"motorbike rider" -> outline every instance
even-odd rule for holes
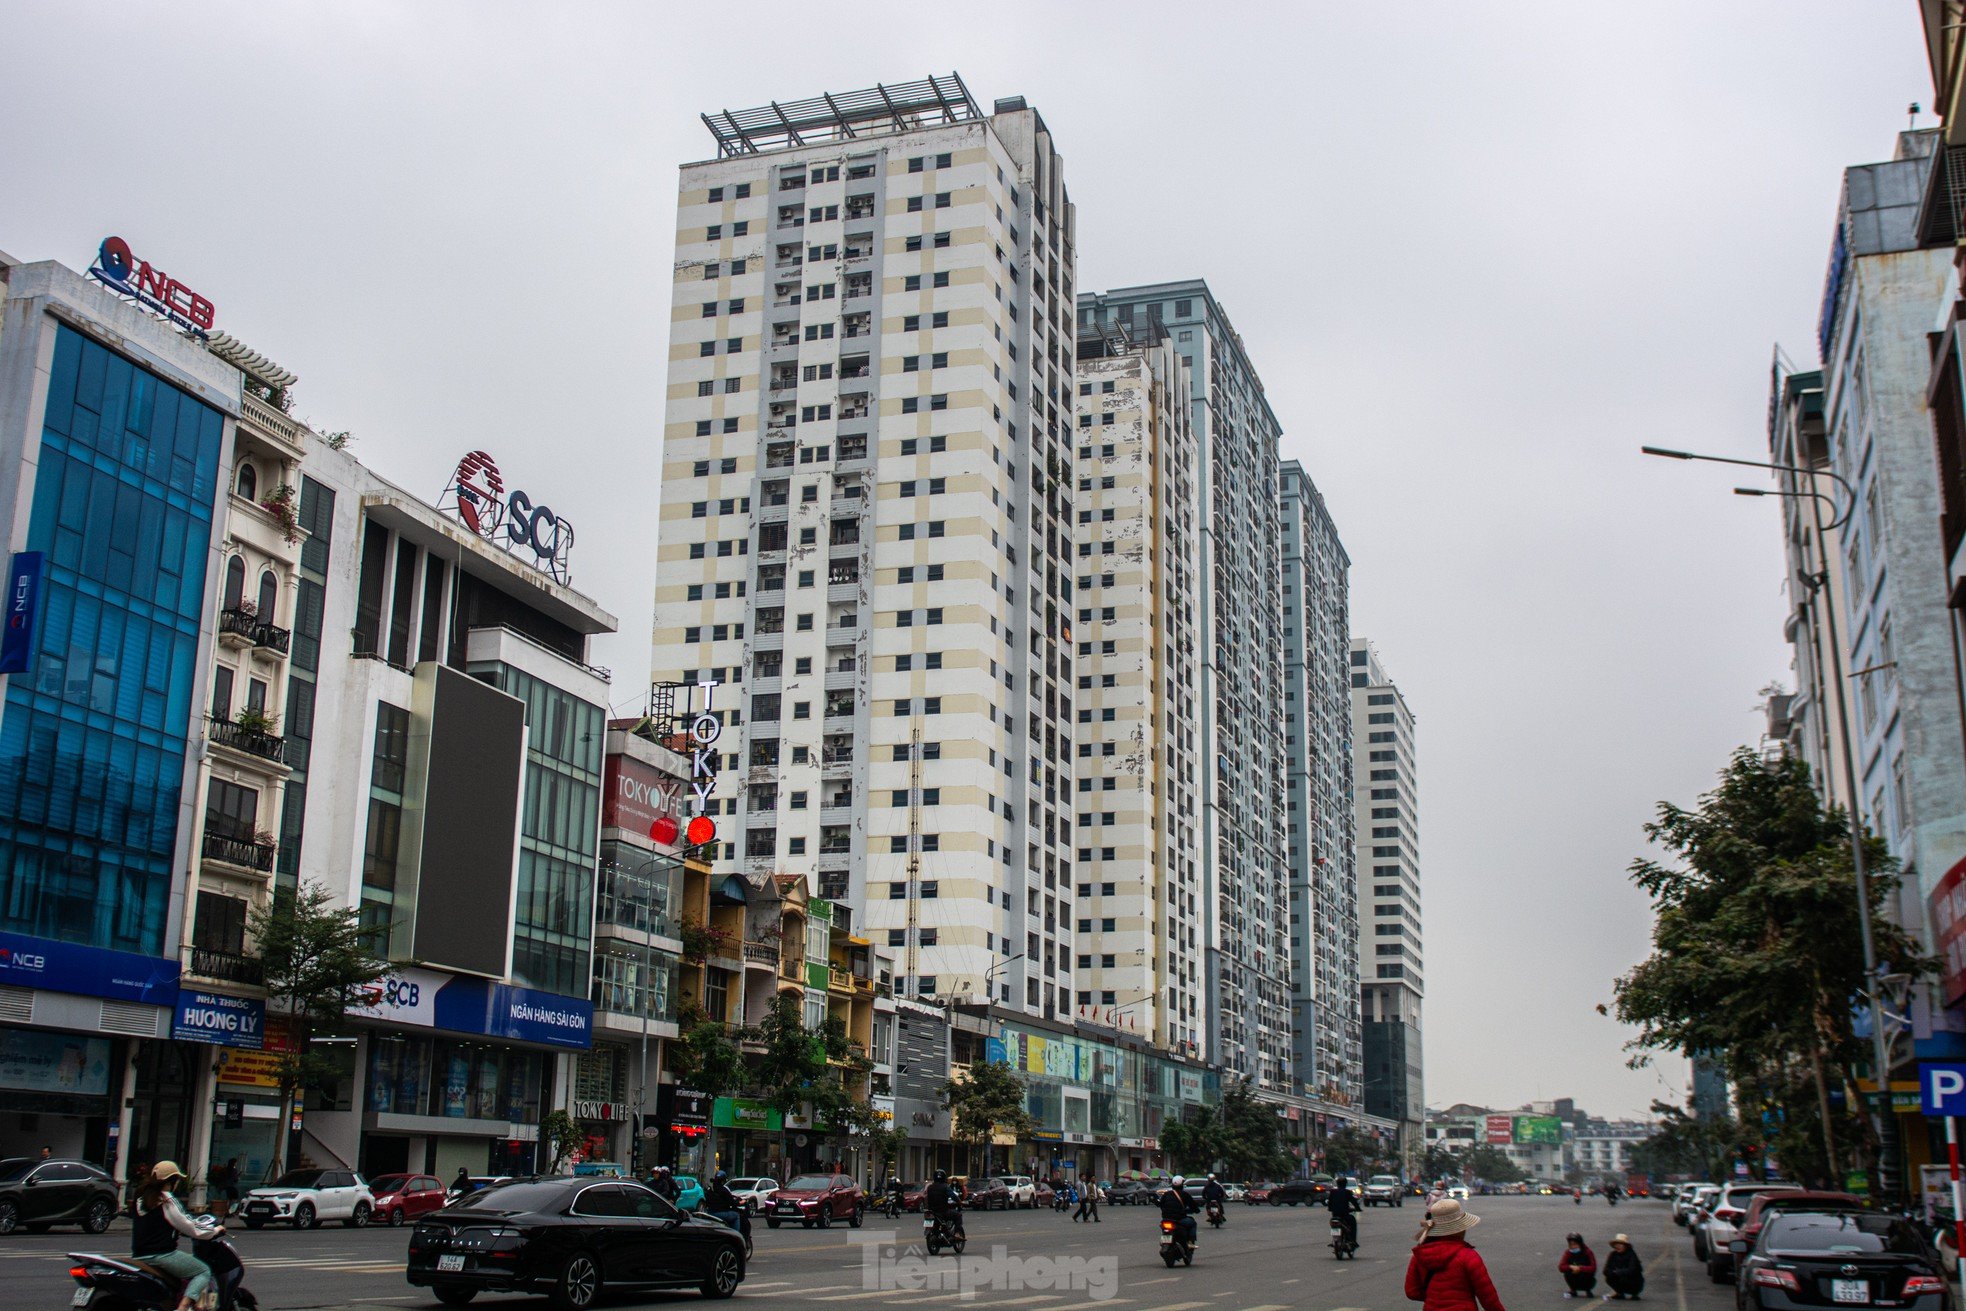
[[[649,1185],[656,1193],[672,1203],[678,1202],[681,1190],[668,1166],[657,1166],[655,1174]]]
[[[1204,1207],[1212,1212],[1220,1212],[1226,1217],[1227,1192],[1214,1172],[1210,1172],[1201,1193],[1201,1197]]]
[[[207,1216],[202,1223],[186,1212],[173,1193],[186,1177],[174,1162],[160,1161],[141,1185],[135,1200],[135,1219],[132,1232],[132,1257],[187,1282],[176,1311],[191,1311],[205,1302],[214,1282],[208,1265],[189,1253],[179,1250],[179,1237],[213,1238],[225,1231]]]
[[[899,1216],[903,1209],[905,1188],[901,1180],[890,1172],[885,1191],[887,1206],[887,1214],[891,1217]]]
[[[1172,1180],[1171,1186],[1163,1190],[1157,1199],[1162,1218],[1176,1222],[1176,1236],[1193,1246],[1197,1238],[1197,1226],[1194,1217],[1196,1203],[1189,1198],[1184,1190],[1185,1178],[1177,1174]]]
[[[966,1237],[962,1219],[959,1194],[949,1182],[947,1169],[937,1169],[930,1185],[923,1195],[923,1212],[943,1223],[954,1236]]]
[[[738,1201],[729,1186],[727,1170],[718,1169],[705,1190],[702,1212],[723,1222],[733,1229],[748,1235],[750,1227],[748,1213]]]
[[[1326,1204],[1330,1213],[1339,1223],[1344,1232],[1348,1245],[1356,1249],[1358,1242],[1358,1230],[1357,1223],[1358,1203],[1351,1193],[1348,1180],[1341,1176],[1336,1180],[1333,1188],[1326,1198]]]

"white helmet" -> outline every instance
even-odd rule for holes
[[[1177,1189],[1183,1187],[1186,1181],[1184,1176],[1176,1175],[1172,1179],[1172,1186]]]
[[[1217,1180],[1217,1176],[1215,1172],[1211,1171],[1208,1175],[1208,1180],[1212,1182]]]

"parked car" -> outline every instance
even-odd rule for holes
[[[1008,1193],[1008,1205],[1023,1208],[1034,1208],[1037,1204],[1035,1183],[1032,1177],[1020,1175],[1007,1175],[996,1177],[1005,1187]]]
[[[678,1208],[687,1212],[694,1212],[701,1209],[705,1195],[705,1191],[700,1181],[694,1175],[673,1175],[674,1181],[678,1188],[678,1195],[674,1202]]]
[[[776,1180],[763,1177],[745,1177],[728,1180],[729,1187],[741,1206],[750,1214],[756,1214],[768,1205],[779,1186]]]
[[[1389,1175],[1378,1175],[1369,1179],[1363,1190],[1363,1201],[1365,1206],[1386,1205],[1403,1206],[1404,1194],[1403,1186],[1397,1177]]]
[[[1695,1257],[1705,1263],[1710,1278],[1715,1282],[1727,1282],[1734,1273],[1734,1262],[1728,1244],[1734,1240],[1752,1197],[1757,1193],[1772,1191],[1795,1191],[1793,1185],[1762,1183],[1730,1183],[1722,1188],[1710,1207],[1704,1210],[1695,1226]]]
[[[1034,1206],[1041,1208],[1050,1207],[1055,1204],[1058,1190],[1053,1187],[1049,1181],[1043,1180],[1036,1180],[1033,1186]],[[1076,1187],[1085,1187],[1090,1185],[1081,1184]]]
[[[963,1197],[962,1204],[966,1210],[1008,1210],[1011,1205],[1011,1191],[1001,1178],[983,1177],[971,1180],[963,1180]]]
[[[1718,1192],[1716,1186],[1700,1182],[1690,1182],[1680,1186],[1672,1201],[1672,1214],[1675,1222],[1683,1227],[1687,1225],[1699,1194],[1702,1188]]]
[[[1681,1215],[1680,1222],[1696,1240],[1694,1247],[1698,1248],[1697,1227],[1720,1190],[1719,1185],[1704,1184],[1695,1186],[1681,1201]]]
[[[449,1194],[442,1182],[433,1176],[403,1173],[392,1173],[378,1176],[368,1184],[374,1200],[372,1221],[397,1227],[426,1213],[443,1208],[449,1201]]]
[[[1777,1211],[1764,1227],[1752,1249],[1737,1236],[1728,1255],[1740,1261],[1739,1302],[1743,1308],[1886,1305],[1923,1311],[1941,1311],[1951,1303],[1941,1258],[1914,1226],[1898,1217],[1872,1212],[1817,1213]]]
[[[290,1223],[297,1229],[313,1229],[325,1220],[340,1220],[346,1227],[365,1227],[374,1211],[375,1197],[357,1172],[343,1169],[311,1169],[286,1172],[270,1186],[250,1190],[241,1209],[248,1229],[258,1229],[270,1222]]]
[[[930,1183],[926,1181],[920,1183],[904,1184],[903,1188],[902,1203],[904,1211],[911,1212],[920,1212],[924,1195]]]
[[[13,1234],[18,1228],[40,1233],[54,1225],[76,1224],[90,1234],[102,1234],[119,1210],[119,1191],[108,1173],[86,1162],[61,1159],[8,1158],[0,1161],[0,1234]]]
[[[1307,1179],[1294,1179],[1278,1184],[1270,1190],[1267,1199],[1270,1205],[1320,1205],[1332,1190],[1329,1182],[1312,1178]]]
[[[1774,1214],[1799,1211],[1832,1213],[1870,1210],[1868,1203],[1863,1197],[1847,1192],[1805,1190],[1797,1188],[1792,1190],[1772,1190],[1756,1194],[1750,1200],[1744,1217],[1738,1228],[1738,1237],[1752,1248],[1761,1230]]]
[[[1248,1189],[1245,1184],[1234,1182],[1224,1182],[1222,1186],[1226,1195],[1228,1202],[1233,1203],[1245,1201]]]
[[[480,1292],[545,1293],[561,1311],[586,1311],[600,1300],[604,1289],[697,1288],[707,1298],[729,1298],[745,1276],[743,1236],[715,1219],[685,1215],[644,1184],[622,1179],[546,1178],[507,1183],[478,1193],[467,1204],[421,1217],[410,1238],[406,1274],[409,1285],[429,1288],[446,1306],[463,1306]]]
[[[815,1173],[796,1176],[781,1186],[773,1196],[769,1209],[765,1212],[768,1226],[774,1230],[783,1223],[795,1221],[807,1228],[828,1227],[836,1220],[843,1220],[853,1227],[859,1228],[864,1218],[865,1198],[861,1189],[847,1175]]]
[[[1463,1201],[1469,1200],[1470,1192],[1465,1184],[1456,1183],[1449,1186],[1445,1191],[1445,1195],[1452,1200]]]

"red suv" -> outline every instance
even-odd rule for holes
[[[370,1185],[375,1200],[371,1223],[398,1226],[428,1212],[444,1208],[448,1199],[446,1186],[433,1176],[402,1173],[394,1173],[375,1177]]]
[[[849,1176],[837,1174],[802,1174],[791,1179],[773,1194],[766,1216],[768,1226],[776,1230],[782,1222],[797,1221],[804,1227],[828,1227],[836,1220],[843,1220],[855,1229],[861,1226],[865,1210],[865,1195]]]

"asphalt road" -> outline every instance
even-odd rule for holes
[[[931,1262],[904,1246],[919,1239],[919,1219],[870,1219],[863,1230],[755,1229],[756,1253],[736,1300],[764,1311],[846,1304],[1064,1311],[1101,1304],[1129,1311],[1386,1311],[1404,1307],[1403,1272],[1421,1210],[1416,1199],[1402,1208],[1369,1210],[1361,1218],[1361,1253],[1343,1264],[1331,1258],[1323,1209],[1232,1206],[1223,1231],[1204,1229],[1194,1267],[1169,1270],[1157,1258],[1157,1213],[1142,1207],[1105,1208],[1096,1227],[1045,1210],[967,1216],[970,1243],[961,1265],[945,1255]],[[1732,1306],[1731,1289],[1711,1284],[1661,1202],[1629,1202],[1612,1209],[1598,1199],[1474,1198],[1468,1207],[1484,1221],[1472,1234],[1508,1307],[1566,1305],[1555,1257],[1569,1229],[1579,1228],[1602,1259],[1612,1232],[1630,1231],[1649,1275],[1646,1300],[1676,1311],[1721,1311]],[[235,1230],[247,1267],[246,1281],[267,1311],[355,1307],[438,1307],[433,1298],[408,1286],[402,1276],[407,1230],[324,1228],[313,1232]],[[69,1250],[127,1251],[128,1227],[121,1222],[101,1239],[63,1231],[0,1239],[0,1306],[16,1311],[66,1307],[75,1286],[66,1273]],[[610,1305],[679,1305],[701,1300],[692,1292],[610,1300]],[[486,1296],[473,1307],[545,1309],[544,1299]]]

